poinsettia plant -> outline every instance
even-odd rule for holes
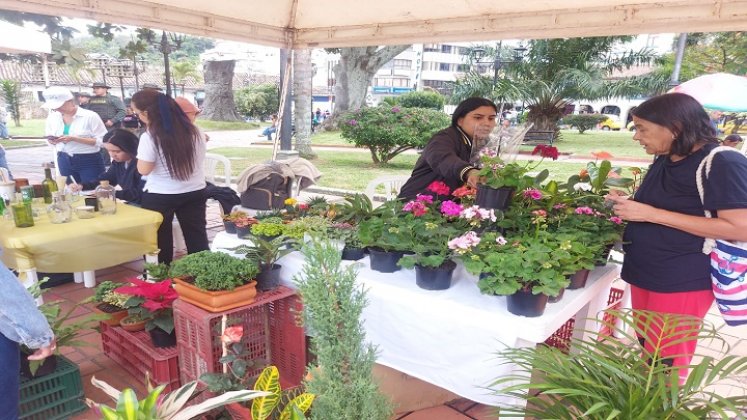
[[[115,292],[133,296],[128,300],[128,304],[133,306],[128,311],[130,315],[138,315],[144,319],[149,319],[145,329],[149,331],[157,327],[170,334],[174,330],[173,311],[172,307],[174,301],[178,296],[173,286],[171,279],[167,279],[157,282],[150,282],[141,280],[137,278],[132,278],[127,281],[132,285],[116,288]]]

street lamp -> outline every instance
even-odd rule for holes
[[[488,51],[482,48],[476,48],[472,50],[472,54],[474,57],[474,62],[478,64],[485,64],[493,66],[493,76],[492,85],[494,91],[498,82],[499,70],[505,65],[517,63],[522,61],[523,56],[527,49],[521,43],[516,47],[513,48],[513,56],[509,59],[502,59],[502,41],[498,41],[491,61],[482,61],[486,58],[489,58]],[[502,114],[504,105],[501,99],[499,114]]]

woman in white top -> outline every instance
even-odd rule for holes
[[[107,134],[107,130],[98,114],[82,108],[75,104],[73,95],[68,89],[61,87],[50,87],[43,92],[45,103],[42,107],[50,110],[46,121],[45,134],[50,144],[54,145],[57,152],[57,161],[60,174],[68,177],[68,184],[72,179],[78,183],[84,183],[95,182],[105,169],[100,153],[104,135]]]
[[[160,212],[164,219],[158,231],[159,261],[169,264],[173,258],[172,220],[176,214],[185,239],[189,254],[209,249],[206,227],[206,205],[204,191],[206,185],[204,173],[205,143],[197,127],[193,125],[174,99],[156,91],[142,90],[133,95],[131,104],[134,112],[147,127],[146,131],[141,135],[137,155],[138,160],[137,169],[143,175],[147,175],[141,204],[143,208]]]

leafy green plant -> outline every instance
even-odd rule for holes
[[[234,248],[228,249],[237,254],[244,254],[246,258],[257,264],[260,268],[267,267],[271,267],[276,261],[294,250],[291,246],[294,242],[282,237],[278,237],[270,240],[266,240],[256,236],[252,235],[250,239],[253,245],[240,245]]]
[[[729,347],[717,330],[711,325],[700,320],[679,315],[627,310],[608,310],[604,319],[613,318],[612,322],[602,321],[614,333],[614,337],[599,337],[591,330],[585,339],[572,339],[572,354],[566,354],[555,348],[546,346],[507,348],[499,353],[502,359],[517,366],[515,373],[496,380],[492,387],[496,393],[517,398],[527,406],[501,408],[501,417],[519,417],[555,419],[697,419],[745,419],[744,409],[747,405],[747,390],[743,384],[735,385],[734,377],[747,373],[747,357],[731,355]],[[679,370],[659,361],[668,346],[695,339],[708,340],[710,351],[706,354],[696,354],[686,380],[679,377]],[[725,396],[717,392],[715,386],[725,382],[742,390]],[[639,337],[646,337],[651,342],[648,350],[639,344]],[[719,342],[722,350],[716,355],[713,350]]]
[[[163,396],[164,385],[153,388],[148,377],[146,377],[148,395],[139,401],[134,389],[129,388],[119,391],[103,381],[97,380],[94,375],[91,379],[92,384],[103,391],[113,399],[116,403],[115,407],[97,403],[89,399],[85,400],[87,404],[100,410],[104,420],[186,420],[197,418],[200,414],[231,403],[247,401],[251,399],[268,395],[269,393],[263,391],[245,390],[228,392],[199,403],[185,407],[190,400],[197,386],[197,381],[193,381]]]
[[[231,222],[235,222],[237,219],[244,218],[248,217],[248,214],[242,211],[232,211],[232,212],[222,215],[222,219],[225,221]]]
[[[363,221],[359,225],[359,237],[362,244],[368,247],[376,247],[386,251],[406,251],[412,248],[412,232],[406,228],[409,226],[405,223],[400,226],[396,220],[401,214],[403,203],[393,200],[384,203],[375,210],[371,217]]]
[[[282,220],[283,214],[281,209],[274,209],[276,210],[271,210],[258,212],[255,216],[256,219],[260,221],[267,219],[272,219],[277,218]]]
[[[258,236],[272,237],[282,235],[285,229],[285,225],[280,217],[271,217],[269,218],[259,219],[259,222],[251,226],[250,230],[253,235]]]
[[[0,88],[7,107],[8,112],[13,120],[16,127],[20,127],[20,115],[21,93],[21,84],[17,81],[9,79],[0,80]]]
[[[437,92],[431,91],[413,91],[400,96],[396,97],[396,103],[391,105],[398,105],[405,108],[421,108],[432,109],[438,111],[443,111],[445,100],[444,96]]]
[[[523,163],[511,162],[504,162],[493,150],[483,149],[480,154],[480,160],[481,168],[479,173],[480,177],[480,183],[494,189],[505,187],[513,188],[520,190],[533,185],[538,185],[548,177],[549,171],[545,169],[534,177],[528,176],[527,173],[537,167],[542,161],[527,161]],[[535,148],[532,154],[540,154],[542,158],[547,157],[552,157],[554,161],[559,156],[556,147],[541,145]]]
[[[273,83],[264,83],[266,84],[252,85],[236,90],[234,94],[234,98],[236,105],[236,110],[243,115],[255,118],[264,118],[276,112],[279,106],[278,100],[279,94],[277,85]]]
[[[305,216],[292,221],[288,224],[284,226],[283,233],[285,236],[296,239],[302,239],[306,233],[312,236],[327,235],[331,225],[331,221],[325,217],[319,216]]]
[[[307,392],[302,393],[294,397],[283,406],[281,404],[283,392],[279,382],[279,373],[277,367],[273,366],[268,366],[261,372],[254,385],[254,390],[268,392],[270,395],[258,397],[252,400],[251,412],[253,420],[264,420],[271,417],[275,411],[279,412],[279,419],[283,420],[290,419],[306,419],[305,413],[309,410],[314,400],[315,395]]]
[[[117,288],[117,292],[129,295],[131,296],[127,303],[129,308],[127,312],[131,315],[138,315],[142,319],[149,319],[145,329],[149,331],[155,328],[159,328],[167,333],[171,333],[174,329],[173,310],[172,308],[173,302],[178,296],[173,287],[171,279],[166,279],[159,282],[150,282],[141,280],[137,278],[129,279],[130,284]]]
[[[187,255],[173,262],[171,266],[170,274],[175,277],[191,277],[196,287],[209,291],[232,290],[251,281],[258,272],[258,267],[249,260],[236,258],[221,252],[202,251],[197,253]]]
[[[144,269],[149,279],[156,281],[160,281],[169,278],[169,266],[163,263],[144,263]]]
[[[362,249],[363,247],[358,232],[358,227],[349,223],[343,222],[336,222],[338,223],[333,223],[328,235],[329,239],[342,241],[345,243],[345,247],[349,249]]]
[[[112,292],[118,287],[122,285],[111,281],[103,281],[96,286],[95,292],[92,299],[95,302],[104,302],[105,297]]]
[[[341,136],[353,143],[358,147],[365,147],[370,150],[372,159],[375,164],[387,163],[397,155],[409,149],[423,147],[436,132],[449,126],[449,117],[444,112],[428,109],[381,105],[376,107],[368,107],[343,114],[340,118]]]
[[[345,195],[345,201],[342,205],[338,205],[335,220],[342,222],[346,222],[354,225],[358,225],[362,221],[369,217],[373,211],[373,205],[369,197],[364,194]]]
[[[571,114],[573,115],[568,115],[562,118],[561,124],[565,124],[576,128],[578,132],[582,134],[587,130],[595,128],[597,124],[598,124],[604,121],[608,118],[606,115],[600,114]]]
[[[249,389],[254,377],[258,362],[251,359],[251,352],[245,341],[244,328],[242,324],[227,326],[224,331],[220,332],[220,342],[226,346],[226,354],[218,360],[225,366],[225,372],[211,372],[200,375],[200,380],[206,384],[210,392],[219,393]]]
[[[104,298],[103,302],[120,308],[124,309],[128,308],[128,302],[131,297],[120,293],[112,292],[107,294]]]

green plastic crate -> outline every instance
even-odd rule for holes
[[[87,407],[84,401],[84,395],[80,372],[78,366],[62,356],[58,356],[57,367],[54,372],[48,375],[31,379],[22,379],[20,385],[20,419],[39,420],[49,420],[66,419],[77,413],[84,411]]]

